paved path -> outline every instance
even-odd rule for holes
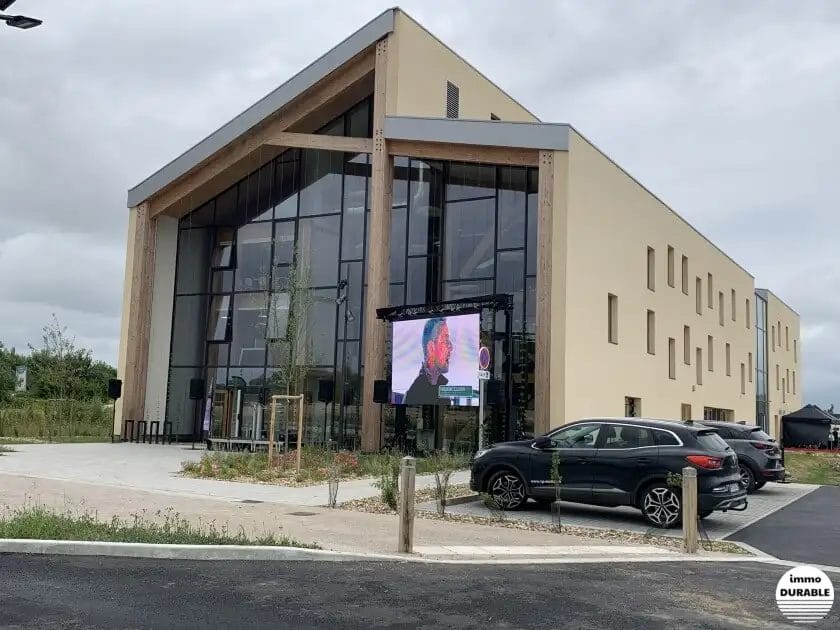
[[[812,492],[820,486],[800,484],[767,484],[763,489],[749,497],[749,508],[743,512],[715,512],[712,516],[702,520],[703,534],[712,539],[722,539]],[[618,529],[640,533],[649,532],[674,536],[682,536],[681,529],[662,530],[650,527],[643,519],[639,511],[628,507],[612,508],[561,502],[561,514],[563,523],[571,526]],[[551,507],[529,503],[527,508],[519,511],[505,513],[505,519],[547,523],[552,523]],[[486,516],[493,515],[479,500],[448,507],[449,512]],[[424,504],[423,509],[434,510],[433,504]]]
[[[832,486],[821,486],[815,491],[803,497],[760,521],[745,528],[728,537],[729,540],[744,542],[774,556],[789,560],[834,566],[840,566],[840,487]],[[840,583],[835,583],[835,588],[840,588]]]
[[[189,497],[201,497],[231,501],[247,500],[308,506],[326,505],[328,494],[327,485],[296,487],[188,478],[178,475],[183,461],[198,461],[205,451],[201,449],[192,450],[189,445],[154,445],[131,443],[86,443],[82,444],[35,444],[13,445],[14,452],[0,458],[0,474],[10,474],[64,481],[73,481],[102,486],[136,489]],[[371,479],[341,482],[339,501],[375,496],[380,493]],[[416,489],[432,487],[435,483],[433,474],[417,477]],[[450,483],[456,484],[469,482],[469,472],[461,471],[452,476]]]
[[[114,515],[129,519],[134,513],[143,513],[150,518],[161,518],[156,512],[172,510],[191,522],[214,523],[237,531],[241,528],[249,533],[258,535],[267,532],[286,535],[302,542],[317,543],[324,548],[342,551],[390,553],[396,552],[398,521],[395,515],[371,514],[345,510],[274,503],[244,503],[205,497],[175,495],[111,486],[0,474],[0,511],[6,506],[18,506],[26,504],[42,504],[63,510],[96,512],[101,519],[109,519]],[[548,532],[533,532],[507,528],[418,518],[415,522],[415,545],[517,546],[588,545],[592,540]]]
[[[0,556],[0,626],[45,630],[71,628],[294,628],[410,628],[617,628],[635,630],[714,628],[790,628],[774,604],[775,585],[787,568],[753,563],[637,564],[598,564],[547,566],[487,566],[419,565],[400,563],[335,563],[196,562],[24,556]],[[833,615],[814,628],[839,627],[840,604],[835,603]]]

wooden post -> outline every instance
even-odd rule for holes
[[[554,153],[550,151],[539,151],[537,232],[538,238],[537,251],[536,304],[535,323],[536,327],[535,362],[534,375],[535,381],[534,390],[535,394],[534,429],[536,435],[541,435],[549,431],[552,425],[552,376],[551,372],[552,336],[551,325],[552,301],[553,245]],[[559,423],[562,418],[554,418],[554,423]],[[558,331],[558,336],[562,336],[562,331]],[[558,242],[557,247],[564,246]]]
[[[684,549],[686,553],[693,554],[698,552],[698,506],[697,473],[696,469],[692,467],[684,467],[682,473],[682,519],[684,543]]]
[[[398,551],[404,553],[413,553],[413,531],[415,496],[415,483],[416,461],[413,457],[407,456],[401,459],[400,484],[399,534]]]
[[[275,431],[275,421],[276,399],[273,395],[271,398],[271,403],[270,423],[268,439],[268,469],[273,468],[274,441]]]
[[[296,471],[299,473],[301,469],[302,438],[303,428],[303,410],[304,396],[301,395],[297,397],[298,399],[298,421],[297,442]]]

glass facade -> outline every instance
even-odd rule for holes
[[[191,435],[204,416],[205,402],[209,401],[210,436],[237,439],[266,439],[269,420],[260,407],[269,394],[304,393],[306,442],[319,443],[333,441],[352,448],[358,435],[361,399],[361,337],[366,229],[370,168],[368,155],[291,148],[180,220],[167,413],[176,434]],[[317,133],[361,137],[371,136],[371,106],[368,98],[322,128]],[[190,401],[190,380],[205,379],[205,401]]]
[[[770,432],[768,393],[768,376],[767,335],[767,301],[756,292],[755,299],[756,360],[755,365],[756,409],[756,424],[766,431]]]
[[[513,296],[512,335],[506,338],[504,313],[482,315],[483,334],[493,340],[493,378],[510,383],[510,410],[514,436],[532,436],[534,431],[534,343],[535,329],[537,170],[518,167],[500,167],[491,165],[429,161],[403,157],[395,159],[390,258],[390,301],[392,306],[420,304],[505,293]],[[384,424],[386,441],[410,449],[470,450],[476,443],[478,412],[476,407],[388,407]],[[505,405],[489,407],[490,440],[505,439]]]

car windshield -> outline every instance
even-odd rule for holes
[[[753,440],[764,441],[773,441],[772,437],[760,428],[756,428],[749,432],[749,439]]]
[[[704,431],[697,434],[696,438],[699,444],[705,449],[713,451],[724,451],[728,449],[728,446],[724,440],[718,434],[713,431]]]

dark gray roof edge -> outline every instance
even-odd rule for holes
[[[756,292],[761,292],[763,298],[767,299],[767,294],[773,295],[775,298],[789,310],[799,317],[800,317],[800,314],[771,290],[764,288],[756,288]]]
[[[128,191],[127,206],[134,207],[150,197],[268,117],[332,72],[383,37],[393,32],[395,7],[386,10],[271,92],[224,125]]]
[[[385,116],[384,134],[386,139],[399,140],[439,142],[518,148],[568,151],[568,125],[536,122],[521,122],[398,116]]]
[[[736,261],[728,254],[663,200],[643,184],[579,131],[575,127],[570,125],[570,129],[602,155],[609,161],[626,175],[673,214],[681,221],[736,266],[754,280],[756,279],[748,270]]]

